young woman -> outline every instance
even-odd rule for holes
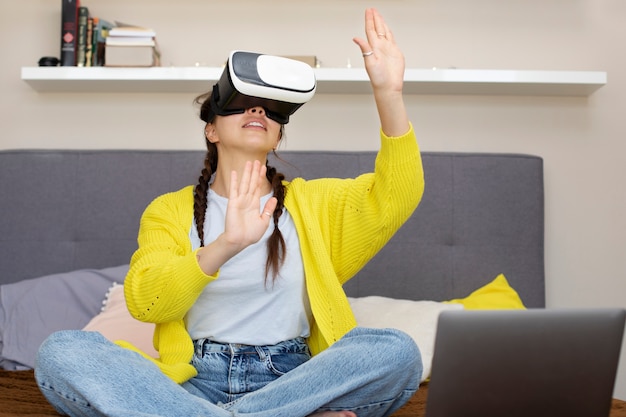
[[[154,343],[161,357],[151,359],[127,343],[109,343],[97,332],[66,331],[53,334],[41,347],[35,374],[42,391],[59,412],[75,416],[253,416],[257,417],[340,416],[388,416],[403,405],[418,388],[422,367],[419,349],[407,335],[397,330],[358,328],[341,286],[369,261],[413,212],[423,193],[423,175],[418,147],[402,98],[404,58],[383,18],[372,8],[365,13],[366,39],[357,38],[371,83],[381,125],[381,146],[373,172],[351,179],[286,180],[267,164],[267,154],[278,146],[284,128],[262,106],[254,106],[229,115],[216,115],[209,93],[199,98],[208,151],[198,184],[156,198],[142,215],[137,249],[124,284],[129,312],[139,320],[156,323]]]

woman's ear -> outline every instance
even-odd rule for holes
[[[205,127],[205,136],[209,142],[214,143],[217,141],[216,138],[216,131],[214,126],[212,123],[208,123]]]

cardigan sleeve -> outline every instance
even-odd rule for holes
[[[330,256],[334,271],[341,284],[350,279],[379,251],[410,216],[418,205],[423,193],[424,185],[423,171],[420,154],[412,125],[410,129],[405,135],[398,137],[386,137],[381,129],[381,148],[377,155],[373,173],[366,173],[352,179],[322,179],[302,182],[305,189],[298,190],[301,197],[298,207],[309,207],[300,212],[306,212],[305,217],[312,216],[319,225],[325,249]],[[308,228],[312,227],[307,219],[302,221],[309,224]]]
[[[340,194],[330,200],[335,203],[330,210],[332,229],[341,233],[331,233],[331,245],[335,267],[339,278],[342,284],[356,274],[389,240],[411,215],[421,200],[424,188],[423,168],[415,134],[411,125],[410,131],[400,137],[386,137],[381,129],[381,147],[375,162],[374,173],[361,175],[352,182],[346,182],[344,187],[335,190]]]
[[[182,320],[205,286],[218,277],[205,275],[198,265],[195,251],[192,251],[188,234],[193,220],[190,208],[193,203],[193,187],[187,187],[179,191],[166,194],[157,198],[147,207],[142,216],[138,236],[138,248],[131,258],[130,268],[124,283],[126,300],[130,312],[137,320],[159,323]]]

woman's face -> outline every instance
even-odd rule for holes
[[[213,122],[207,125],[206,130],[207,138],[221,149],[225,151],[232,150],[232,151],[239,150],[246,152],[262,152],[266,154],[277,147],[281,138],[281,125],[277,122],[268,118],[265,113],[265,110],[261,107],[254,107],[247,109],[244,113],[225,116],[216,116]]]

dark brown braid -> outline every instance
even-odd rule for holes
[[[217,162],[218,158],[216,145],[205,138],[207,149],[204,161],[204,166],[198,179],[198,183],[195,188],[194,199],[194,217],[196,220],[196,224],[197,232],[201,242],[201,246],[205,246],[204,237],[204,225],[208,198],[209,180],[217,168]]]
[[[283,183],[285,176],[281,173],[277,173],[275,168],[266,163],[267,169],[267,178],[271,183],[274,197],[276,197],[278,201],[277,205],[273,213],[274,229],[267,242],[268,256],[265,270],[266,280],[270,270],[274,279],[278,274],[280,268],[284,262],[286,250],[286,245],[281,232],[278,226],[280,217],[283,209],[286,190]]]
[[[266,262],[265,273],[266,281],[271,271],[273,281],[275,280],[284,261],[286,252],[286,245],[278,224],[284,205],[286,190],[283,183],[285,176],[266,163],[267,169],[266,176],[272,187],[274,197],[279,201],[273,213],[274,229],[267,242],[268,256]],[[196,228],[202,246],[205,246],[204,235],[204,227],[208,198],[209,181],[212,175],[216,171],[218,162],[218,154],[216,145],[212,143],[205,137],[207,149],[204,161],[204,167],[198,179],[198,183],[195,187],[194,200],[194,217],[196,221]],[[207,93],[196,98],[195,102],[201,105],[200,118],[207,123],[212,123],[214,118],[209,101],[211,93]],[[284,124],[280,129],[281,138],[284,134]]]

